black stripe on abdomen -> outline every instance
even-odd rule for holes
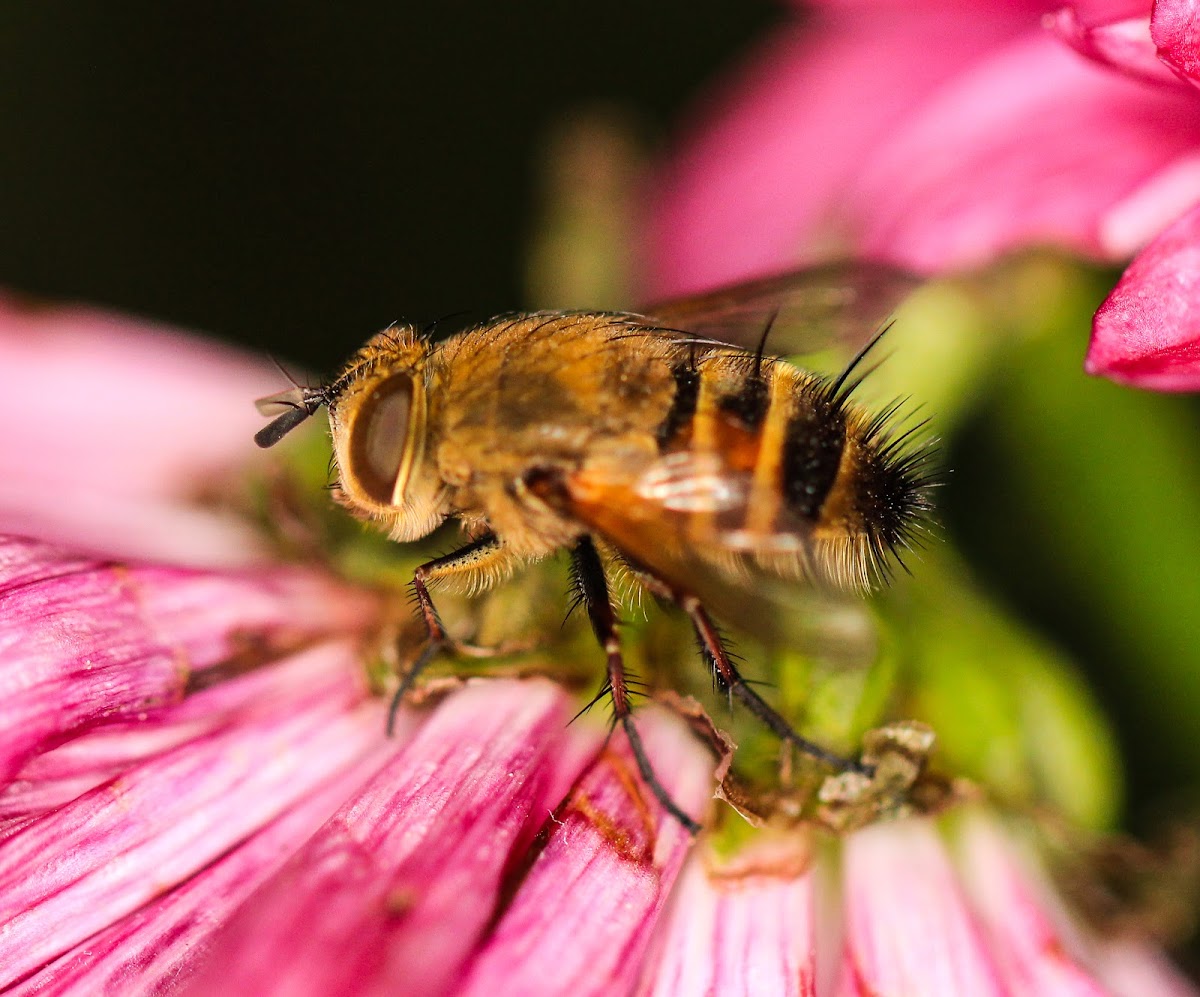
[[[754,430],[759,428],[766,414],[769,397],[766,379],[757,371],[747,375],[734,393],[722,397],[718,403],[721,411],[733,417],[744,429]]]
[[[787,426],[781,464],[781,483],[787,506],[797,514],[811,520],[817,519],[837,477],[845,444],[846,432],[843,414],[819,397],[801,400],[801,406],[792,416]]]
[[[691,360],[675,364],[671,371],[674,380],[675,390],[668,413],[657,430],[656,437],[660,450],[665,449],[676,437],[682,429],[690,424],[695,414],[698,401],[701,377],[699,370]]]

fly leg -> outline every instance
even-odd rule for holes
[[[614,612],[602,563],[590,538],[586,536],[579,540],[572,553],[576,579],[594,632],[607,657],[607,678],[605,690],[611,694],[614,712],[614,723],[620,723],[625,733],[642,779],[661,805],[691,834],[698,834],[702,827],[676,803],[656,776],[632,716],[632,707]]]
[[[421,673],[438,654],[445,650],[473,657],[482,657],[497,653],[503,653],[503,649],[494,650],[459,644],[450,638],[445,629],[428,590],[427,582],[477,568],[484,562],[493,559],[502,554],[503,546],[495,534],[487,533],[457,550],[419,565],[414,572],[412,587],[419,611],[427,630],[427,642],[416,660],[403,676],[389,706],[387,721],[387,736],[392,735],[398,710],[403,699]]]
[[[839,771],[851,771],[869,775],[873,774],[872,768],[854,760],[843,757],[800,735],[783,716],[765,701],[746,681],[730,658],[717,628],[697,597],[678,588],[638,568],[635,573],[640,581],[655,595],[678,606],[691,620],[703,655],[721,689],[737,699],[778,737],[801,752]]]
[[[839,771],[852,771],[872,775],[870,767],[832,752],[801,736],[786,719],[765,701],[745,680],[728,656],[719,633],[705,609],[694,596],[684,595],[678,604],[691,619],[703,653],[717,677],[718,683],[738,699],[781,740],[791,744],[799,751],[829,765]]]

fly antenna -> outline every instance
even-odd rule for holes
[[[268,353],[267,356],[280,373],[285,377],[294,388],[302,390],[310,387],[297,380],[296,376],[289,371],[278,357],[272,353]]]
[[[254,437],[255,443],[261,448],[270,448],[314,414],[319,407],[328,403],[328,392],[326,388],[312,388],[298,385],[293,381],[294,387],[284,392],[258,399],[255,403],[260,415],[275,416],[269,424],[257,432]]]

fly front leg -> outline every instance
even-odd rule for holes
[[[620,723],[625,733],[642,779],[662,806],[691,834],[698,834],[702,827],[674,801],[655,773],[633,719],[628,683],[617,628],[617,624],[602,563],[590,538],[585,536],[577,544],[572,553],[575,577],[595,635],[605,652],[607,660],[607,677],[605,689],[611,696],[614,710],[614,723]]]
[[[393,733],[396,715],[403,699],[421,673],[437,654],[446,651],[471,657],[486,657],[507,652],[504,648],[490,649],[461,644],[449,637],[441,620],[428,589],[428,583],[468,571],[479,570],[485,563],[504,556],[503,544],[495,535],[489,532],[455,551],[419,565],[414,572],[412,587],[419,612],[427,630],[427,642],[414,663],[403,676],[390,704],[387,721],[387,732],[389,736]]]

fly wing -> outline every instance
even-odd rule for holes
[[[589,466],[567,476],[538,483],[534,491],[599,537],[632,565],[678,590],[695,596],[719,618],[754,634],[760,640],[829,655],[842,654],[850,631],[856,641],[874,641],[862,631],[864,616],[860,598],[820,586],[788,584],[775,580],[779,572],[763,568],[762,561],[777,558],[802,564],[811,555],[809,529],[798,521],[769,537],[744,528],[751,486],[748,476],[721,468],[705,457],[689,463],[690,455],[672,454],[637,473],[618,463]]]
[[[810,521],[792,511],[777,495],[754,481],[755,435],[731,421],[720,435],[720,448],[706,451],[680,450],[664,453],[648,461],[595,457],[576,471],[551,474],[529,486],[541,498],[620,552],[631,564],[668,583],[674,589],[695,595],[721,616],[768,637],[772,614],[764,614],[765,594],[773,576],[810,581],[822,579]],[[797,590],[794,585],[786,587],[794,600]]]
[[[758,347],[766,329],[770,328],[769,354],[787,356],[807,354],[833,348],[852,355],[864,347],[922,280],[917,275],[887,264],[858,261],[834,263],[792,271],[712,290],[703,294],[653,303],[640,310],[656,324],[752,351]]]
[[[642,495],[636,480],[594,471],[581,471],[565,482],[563,501],[569,514],[614,548],[636,568],[645,571],[678,590],[692,593],[721,617],[748,629],[759,630],[762,608],[739,557],[731,554],[721,563],[717,538],[697,539],[691,514],[669,510]]]
[[[597,530],[637,562],[656,569],[656,573],[686,589],[690,568],[702,563],[714,566],[737,579],[756,566],[793,563],[793,569],[769,572],[811,578],[812,525],[779,503],[760,510],[761,489],[755,488],[751,470],[730,467],[718,453],[669,452],[639,471],[603,463],[587,465],[564,480],[564,489],[572,514]]]

